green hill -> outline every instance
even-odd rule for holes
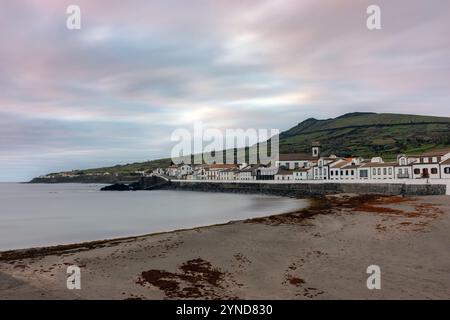
[[[280,134],[280,153],[310,152],[310,145],[312,141],[321,141],[323,154],[335,154],[341,156],[361,156],[366,158],[379,155],[386,159],[394,159],[398,153],[416,154],[433,149],[445,147],[450,147],[450,118],[444,117],[421,116],[417,115],[365,113],[349,113],[333,119],[319,120],[312,118],[305,120],[294,127]],[[152,170],[170,165],[170,159],[160,159],[146,162],[121,165],[110,167],[73,171],[77,176],[76,181],[90,181],[94,178],[89,178],[89,174],[109,172],[112,177],[104,177],[100,180],[114,181],[125,179],[132,179],[135,171]],[[33,182],[41,182],[39,178]]]
[[[305,120],[294,127],[280,134],[280,153],[303,152],[309,152],[311,141],[321,141],[323,153],[328,154],[333,153],[342,156],[358,155],[368,157],[378,155],[388,158],[394,158],[399,153],[417,153],[441,147],[450,147],[450,118],[399,114],[351,113],[333,119],[319,120],[312,118]]]

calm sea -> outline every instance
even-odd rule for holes
[[[174,191],[100,192],[100,184],[30,184],[0,183],[0,250],[4,250],[62,244],[129,236],[216,224],[230,221],[291,211],[304,207],[308,204],[307,200],[260,195]]]

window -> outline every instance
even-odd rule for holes
[[[332,169],[330,172],[331,177],[332,176],[334,175],[334,171]]]
[[[383,168],[383,175],[387,175],[387,168]]]
[[[389,171],[389,175],[392,175],[392,168],[389,168],[388,171]]]
[[[424,163],[428,163],[428,158],[422,158],[422,162]]]
[[[348,170],[344,171],[347,173],[344,175],[348,176],[349,172]]]
[[[351,175],[354,176],[354,170],[351,170]]]
[[[444,171],[446,174],[450,174],[450,167],[446,167],[445,166]]]
[[[360,177],[363,178],[368,178],[368,170],[360,170]]]
[[[438,172],[437,168],[432,168],[431,171],[432,174],[437,174]]]
[[[381,175],[381,168],[378,168],[378,175]]]
[[[297,162],[296,163],[295,161],[294,166],[296,170],[299,166],[299,163]]]
[[[376,170],[377,169],[373,168],[373,175],[376,175]]]
[[[420,174],[420,169],[416,168],[415,170],[414,168],[414,174],[417,174],[415,175]]]

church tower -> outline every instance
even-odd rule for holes
[[[318,158],[320,157],[320,153],[321,145],[319,141],[315,141],[311,143],[312,151],[312,155],[314,158]]]

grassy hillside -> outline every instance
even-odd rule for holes
[[[280,134],[280,152],[284,153],[297,152],[309,152],[311,141],[317,140],[321,141],[324,154],[333,153],[344,156],[357,155],[368,157],[375,155],[380,155],[386,158],[393,158],[399,153],[419,153],[424,151],[442,147],[450,147],[450,118],[397,114],[351,113],[333,119],[319,120],[311,118]]]
[[[335,154],[341,156],[359,155],[366,158],[379,155],[387,159],[394,159],[398,153],[406,153],[413,154],[444,147],[450,147],[450,118],[412,115],[395,114],[351,113],[333,119],[319,120],[312,118],[305,120],[294,127],[280,134],[280,153],[310,152],[310,143],[319,140],[322,144],[322,154]],[[113,176],[117,174],[129,180],[135,175],[134,171],[152,170],[170,165],[170,159],[160,159],[152,161],[85,170],[74,171],[79,178],[83,181],[83,176],[94,173],[108,172]]]

